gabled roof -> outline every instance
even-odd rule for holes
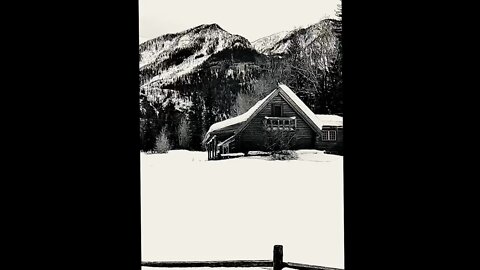
[[[212,132],[218,130],[246,121],[256,110],[258,108],[272,95],[274,91],[271,92],[271,93],[261,100],[259,101],[246,112],[242,114],[235,117],[231,118],[212,124],[207,133],[206,136]]]
[[[280,84],[279,83],[279,87],[282,91],[279,93],[285,93],[287,102],[291,101],[294,104],[289,104],[295,109],[297,109],[297,113],[303,116],[304,120],[315,130],[318,132],[322,129],[322,123],[304,102],[288,87],[286,85]]]
[[[332,120],[335,119],[337,125],[339,122],[339,116],[332,116],[328,119],[323,115],[315,115],[308,107],[290,88],[280,83],[277,88],[264,98],[258,102],[245,113],[235,117],[216,123],[211,126],[206,134],[203,142],[206,142],[212,133],[235,125],[240,124],[233,133],[237,134],[243,130],[249,123],[268,103],[278,92],[297,112],[315,131],[320,132],[323,125],[331,125]]]

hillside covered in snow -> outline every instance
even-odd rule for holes
[[[279,55],[288,54],[288,51],[292,45],[293,39],[298,39],[300,42],[299,46],[303,49],[309,49],[317,47],[321,45],[336,49],[338,40],[338,36],[328,40],[325,39],[324,33],[331,33],[331,37],[339,32],[341,27],[341,22],[333,19],[326,19],[304,28],[300,28],[289,31],[285,31],[268,36],[257,40],[252,43],[256,50],[267,55]]]
[[[278,43],[285,38],[293,33],[293,31],[281,31],[283,32],[276,33],[269,36],[258,39],[252,42],[252,44],[256,50],[262,53],[264,53],[269,54]]]
[[[145,77],[142,81],[142,85],[158,81],[165,83],[171,82],[183,75],[192,72],[213,55],[227,48],[253,48],[248,40],[238,35],[234,35],[229,33],[216,24],[205,24],[177,33],[163,35],[159,37],[140,44],[139,52],[140,54],[140,71]]]

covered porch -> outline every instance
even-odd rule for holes
[[[206,142],[206,147],[208,155],[208,160],[216,160],[224,158],[228,158],[230,157],[230,153],[233,147],[235,140],[235,136],[233,135],[225,140],[221,141],[220,141],[218,136],[214,135],[210,140]]]

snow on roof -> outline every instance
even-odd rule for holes
[[[318,119],[321,121],[323,126],[343,126],[343,117],[336,115],[331,115],[317,114],[316,117]]]
[[[308,107],[289,87],[283,84],[279,84],[279,86],[283,91],[285,93],[289,96],[289,98],[293,100],[293,101],[311,120],[319,129],[322,129],[323,124],[320,119],[318,119],[314,113]]]
[[[223,121],[212,124],[207,133],[205,137],[208,138],[210,133],[214,131],[243,122],[247,120],[261,105],[266,100],[271,96],[274,91],[271,92],[271,93],[261,100],[259,101],[246,112],[242,114],[232,118],[227,119]]]
[[[337,126],[342,126],[343,122],[343,118],[341,116],[331,115],[315,115],[301,99],[287,86],[283,84],[279,84],[279,86],[283,91],[311,120],[317,127],[321,130],[324,125]],[[205,140],[210,137],[211,132],[230,126],[240,123],[245,122],[275,91],[274,89],[271,93],[261,100],[259,101],[245,113],[235,117],[227,119],[223,121],[212,124],[205,136]]]

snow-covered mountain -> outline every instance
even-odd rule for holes
[[[143,85],[158,81],[162,83],[170,83],[181,76],[192,72],[213,55],[228,48],[245,48],[254,49],[247,39],[241,36],[231,34],[223,29],[218,24],[204,24],[175,34],[167,34],[145,42],[139,45],[140,63],[139,63],[142,82],[140,83]]]
[[[252,43],[256,50],[267,55],[278,55],[287,54],[289,49],[292,44],[292,40],[296,38],[299,42],[302,49],[306,49],[310,47],[318,47],[320,45],[324,46],[326,45],[331,47],[337,45],[333,44],[338,41],[338,37],[334,37],[334,34],[338,32],[341,27],[341,22],[336,20],[326,19],[311,25],[305,28],[301,28],[290,31],[286,31],[271,35],[257,40]]]
[[[335,34],[341,26],[341,21],[327,19],[303,28],[276,33],[266,37],[258,39],[251,43],[244,37],[229,33],[216,24],[204,24],[178,33],[166,34],[139,44],[140,63],[139,61],[141,88],[160,88],[164,85],[170,84],[182,76],[191,74],[200,69],[202,65],[214,56],[218,56],[227,50],[255,50],[260,54],[266,57],[273,55],[286,55],[294,39],[305,52],[313,51],[336,50],[338,46],[338,38]],[[225,58],[225,54],[221,57]]]
[[[269,54],[278,42],[294,32],[295,31],[281,31],[283,32],[276,33],[256,40],[252,42],[252,44],[256,50],[260,52],[261,53],[265,53]]]
[[[339,38],[336,33],[341,26],[341,21],[326,19],[305,28],[279,32],[256,40],[251,43],[244,37],[227,32],[217,24],[204,24],[178,33],[166,34],[139,44],[140,92],[146,94],[150,101],[166,104],[167,100],[173,100],[177,108],[187,109],[191,103],[186,96],[184,83],[190,83],[200,76],[204,76],[215,73],[208,83],[220,83],[222,77],[231,77],[241,75],[240,84],[247,84],[258,75],[258,70],[265,69],[263,61],[269,57],[277,55],[287,55],[292,44],[308,55],[312,53],[331,54],[337,50]],[[325,63],[317,63],[321,66],[325,66]],[[205,81],[200,84],[205,85]]]

